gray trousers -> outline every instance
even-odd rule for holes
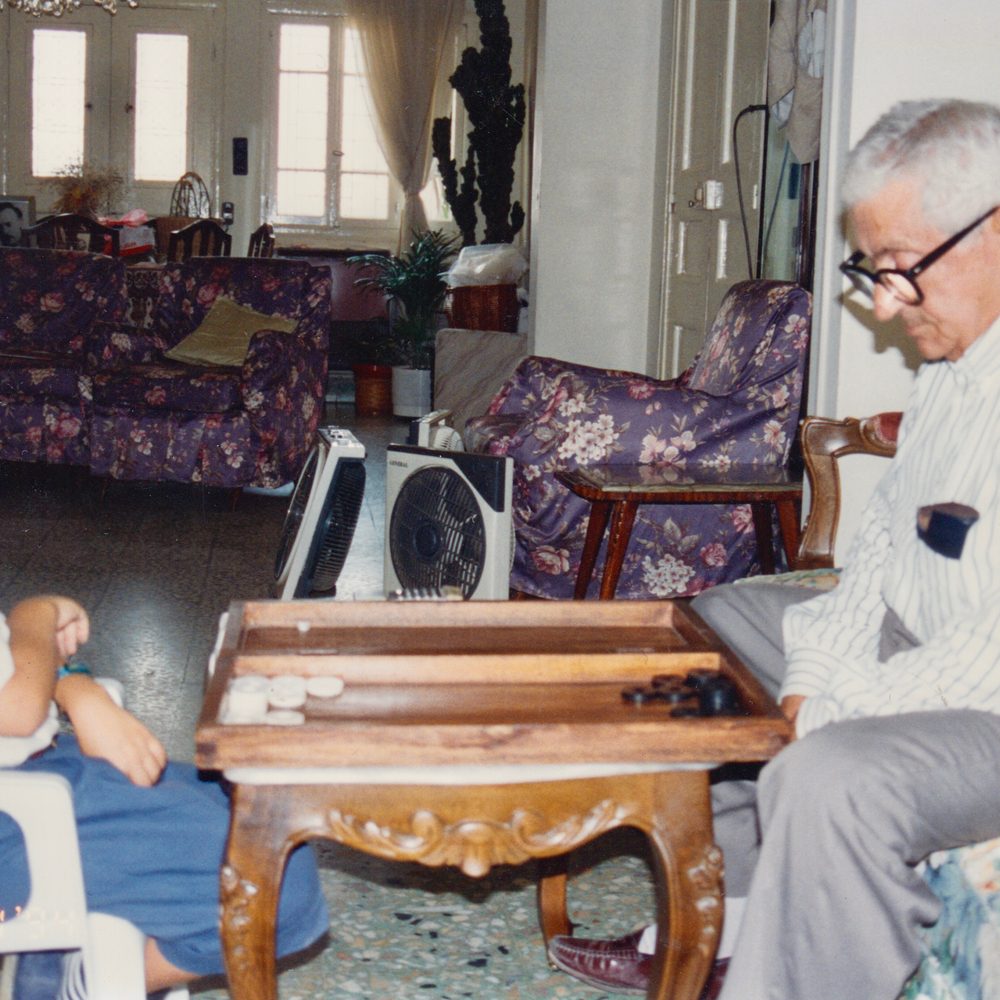
[[[791,744],[763,769],[758,782],[725,782],[712,788],[716,838],[724,852],[726,894],[749,897],[720,1000],[894,1000],[920,959],[919,926],[934,924],[942,907],[913,865],[934,851],[1000,836],[1000,715],[970,710],[948,710],[854,720],[826,726]],[[784,669],[780,622],[785,607],[816,593],[765,583],[717,587],[696,598],[693,607],[742,658],[770,691],[776,695]],[[911,637],[891,626],[883,629],[883,657],[912,643]]]

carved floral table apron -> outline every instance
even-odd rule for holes
[[[671,602],[260,602],[234,603],[224,618],[196,738],[198,766],[222,770],[233,784],[231,829],[222,874],[222,936],[231,994],[239,1000],[276,1000],[274,925],[284,861],[294,846],[311,838],[326,838],[389,859],[459,867],[474,878],[498,864],[547,858],[539,885],[539,912],[544,938],[572,930],[566,912],[566,853],[616,827],[633,826],[647,834],[654,862],[660,935],[648,997],[696,1000],[714,955],[722,916],[722,858],[713,840],[707,774],[717,763],[769,760],[790,736],[774,702],[692,611]],[[728,677],[739,697],[739,714],[705,717],[658,699],[638,705],[623,699],[622,691],[664,677]],[[268,721],[239,722],[233,685],[239,677],[270,678],[272,698],[287,676],[309,679],[311,693],[295,717],[286,711]],[[333,698],[315,678],[342,678],[344,692]]]

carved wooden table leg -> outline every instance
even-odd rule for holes
[[[568,917],[567,906],[567,887],[568,879],[565,855],[555,859],[545,859],[540,864],[540,874],[537,890],[537,907],[546,950],[551,937],[572,933],[572,924]]]
[[[648,997],[654,1000],[696,1000],[715,950],[721,918],[721,856],[713,844],[707,772],[701,769],[535,783],[457,786],[439,785],[235,785],[230,832],[222,878],[222,938],[231,995],[236,1000],[277,1000],[274,933],[281,877],[289,851],[306,839],[323,836],[380,857],[434,866],[455,865],[472,878],[484,876],[494,864],[518,864],[531,858],[556,859],[612,829],[629,825],[645,831],[650,841],[657,880],[658,919],[662,929]],[[565,868],[556,863],[546,873],[540,895],[540,912],[544,935],[567,932]]]
[[[647,832],[656,870],[657,920],[660,930],[647,1000],[696,1000],[705,982],[716,951],[722,919],[722,854],[713,841],[707,771],[674,771],[653,776],[653,796],[651,826]]]
[[[299,835],[304,827],[312,827],[308,797],[300,794],[302,786],[236,785],[232,793],[230,830],[225,860],[220,876],[222,912],[221,938],[231,995],[242,1000],[277,1000],[275,949],[275,932],[280,886],[286,859],[292,848],[311,834]]]

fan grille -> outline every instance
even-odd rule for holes
[[[340,462],[335,482],[331,486],[320,524],[319,539],[319,550],[316,557],[310,592],[327,593],[334,589],[350,548],[364,494],[365,480],[365,466],[359,461]]]
[[[320,446],[314,446],[308,456],[296,484],[283,525],[274,570],[275,581],[280,581],[285,575],[288,561],[292,554],[296,538],[309,500],[320,457]]]
[[[482,575],[486,553],[486,537],[485,524],[474,493],[459,474],[450,468],[428,467],[415,471],[403,482],[392,510],[389,535],[390,554],[397,577],[404,588],[458,586],[467,600],[475,591]]]

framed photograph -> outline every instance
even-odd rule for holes
[[[35,220],[35,196],[0,195],[0,246],[7,247],[20,245],[22,230],[34,224]]]

